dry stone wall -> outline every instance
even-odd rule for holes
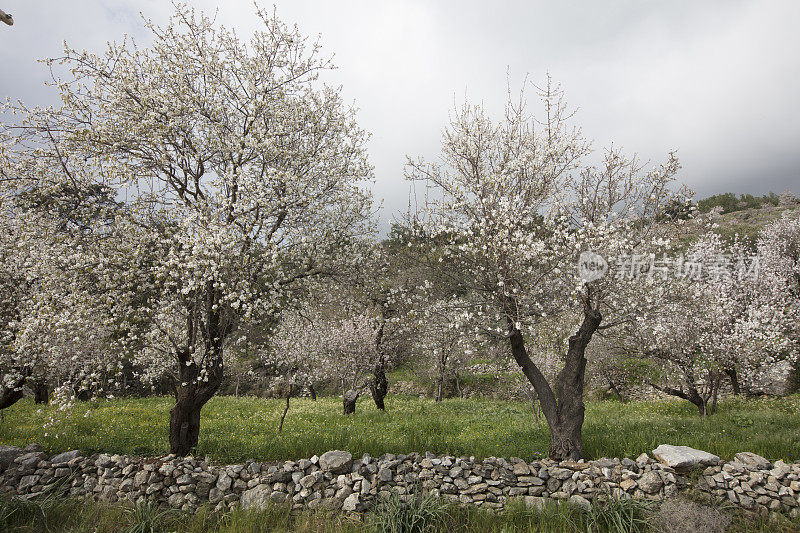
[[[0,494],[30,498],[48,491],[59,491],[66,495],[90,497],[97,500],[138,502],[148,500],[190,511],[207,502],[221,510],[237,505],[247,508],[281,503],[297,509],[332,508],[354,513],[367,510],[379,500],[395,494],[404,500],[416,493],[432,494],[451,502],[500,509],[514,497],[532,506],[542,506],[548,498],[566,501],[589,510],[594,503],[615,499],[640,498],[661,501],[691,487],[752,510],[779,511],[794,515],[800,513],[800,463],[771,462],[754,454],[741,453],[731,462],[719,462],[717,457],[684,447],[660,447],[653,451],[658,460],[644,454],[635,460],[629,458],[557,463],[549,460],[529,462],[517,459],[435,456],[431,454],[385,455],[376,459],[368,455],[355,459],[347,451],[332,451],[306,459],[267,464],[248,460],[246,464],[218,466],[199,458],[170,456],[147,458],[102,454],[84,456],[77,450],[48,457],[36,444],[23,449],[0,445]],[[688,470],[704,467],[699,476],[687,476]]]

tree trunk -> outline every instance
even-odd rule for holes
[[[438,362],[437,389],[435,399],[436,402],[441,402],[443,399],[443,393],[445,377],[446,369],[447,358],[445,350],[443,349]]]
[[[49,389],[47,381],[42,379],[35,381],[32,385],[32,389],[34,393],[34,400],[36,404],[47,404],[49,400]]]
[[[582,432],[585,410],[583,395],[586,362],[585,349],[602,321],[602,314],[585,303],[583,321],[577,332],[569,338],[569,345],[564,366],[557,376],[552,389],[540,370],[530,358],[526,349],[523,336],[512,319],[508,319],[509,338],[512,354],[536,392],[544,415],[548,423],[551,434],[549,457],[554,460],[561,461],[570,459],[577,460],[583,458]],[[509,310],[517,309],[515,305],[510,305]]]
[[[289,409],[290,402],[290,398],[292,393],[292,388],[289,384],[288,389],[286,397],[286,405],[281,417],[279,426],[278,431],[279,435],[281,433],[284,423],[285,418]]]
[[[169,440],[170,444],[170,453],[180,456],[188,455],[198,444],[200,428],[200,415],[202,407],[211,399],[221,385],[223,376],[223,365],[220,349],[217,355],[212,357],[210,362],[206,368],[206,375],[207,381],[198,381],[199,371],[195,363],[188,366],[184,363],[180,365],[180,384],[178,388],[176,403],[170,412]],[[188,361],[188,349],[186,356]]]
[[[308,390],[311,397],[312,401],[316,401],[317,399],[317,395],[313,384],[309,384],[308,386]]]
[[[692,385],[687,378],[687,393],[681,389],[676,389],[669,387],[663,387],[651,382],[649,384],[654,388],[662,392],[688,401],[697,407],[698,411],[701,416],[707,416],[707,406],[706,399],[699,393],[694,385]]]
[[[384,400],[388,391],[388,381],[386,377],[383,365],[380,364],[375,367],[373,379],[370,384],[370,388],[371,394],[377,409],[385,411],[385,407]]]
[[[350,414],[354,414],[356,410],[356,403],[360,393],[352,389],[347,391],[343,395],[343,414],[347,415]]]
[[[382,321],[377,332],[376,339],[376,349],[378,354],[378,358],[373,371],[373,378],[370,384],[370,391],[376,406],[380,410],[385,411],[384,399],[388,392],[388,381],[385,374],[386,361],[384,356],[382,343],[384,328],[384,322]]]
[[[738,378],[737,372],[735,368],[729,368],[724,371],[729,378],[734,396],[738,396],[741,392],[740,384]]]
[[[180,456],[188,455],[198,444],[200,428],[200,415],[202,407],[212,398],[222,384],[224,374],[223,351],[224,340],[231,331],[233,321],[224,326],[220,311],[220,293],[212,280],[207,280],[202,303],[195,301],[187,307],[187,345],[176,352],[178,367],[178,379],[175,405],[170,412],[169,440],[170,444],[170,453]],[[192,356],[192,346],[202,343],[205,353],[202,371]],[[197,317],[202,315],[205,320],[196,321]]]
[[[0,390],[0,411],[11,406],[21,399],[23,396],[23,391],[21,386],[18,388],[11,388],[3,386]]]
[[[456,389],[459,399],[463,399],[463,393],[460,382],[460,375],[458,371],[454,372],[454,373]]]

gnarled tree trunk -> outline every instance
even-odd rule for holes
[[[194,346],[198,339],[198,328],[194,325],[200,311],[198,304],[190,304],[187,322],[187,346],[176,353],[179,371],[179,378],[176,394],[176,402],[170,413],[169,439],[170,445],[170,453],[180,456],[188,455],[198,444],[199,440],[201,409],[214,395],[222,384],[223,376],[223,361],[222,354],[224,340],[230,332],[231,324],[223,325],[219,309],[219,292],[214,286],[213,281],[207,282],[203,314],[204,321],[199,322],[205,353],[205,362],[202,370],[194,361],[189,346]]]
[[[584,307],[584,318],[577,332],[571,336],[564,366],[554,382],[555,387],[551,388],[545,377],[529,357],[522,334],[511,319],[508,320],[509,339],[513,356],[534,388],[539,399],[542,411],[548,423],[551,434],[549,458],[560,461],[569,459],[576,460],[583,458],[582,429],[585,410],[583,398],[586,365],[585,350],[602,320],[602,314],[587,304]]]
[[[179,386],[175,405],[170,412],[169,438],[170,446],[170,453],[180,456],[188,455],[198,445],[200,428],[200,414],[202,408],[220,387],[222,380],[222,365],[221,360],[217,365],[213,365],[209,370],[208,382],[197,382],[197,374],[196,365],[191,365],[187,370],[181,372],[181,383],[187,384]]]

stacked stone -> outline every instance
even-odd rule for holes
[[[697,485],[700,490],[711,494],[719,499],[725,499],[747,509],[756,510],[782,511],[794,517],[800,515],[800,463],[788,464],[780,460],[773,464],[761,456],[748,452],[736,453],[734,461],[706,468]]]
[[[440,497],[449,502],[501,510],[511,499],[520,499],[530,506],[540,507],[549,499],[565,501],[589,510],[594,502],[632,498],[660,500],[674,496],[691,485],[685,474],[692,468],[708,466],[699,479],[697,488],[747,508],[797,513],[800,490],[800,463],[788,465],[779,460],[774,465],[754,454],[740,453],[733,462],[721,463],[716,456],[684,447],[661,446],[653,452],[658,461],[645,454],[636,459],[555,462],[547,459],[530,463],[517,459],[436,456],[432,454],[385,455],[377,459],[367,455],[355,460],[347,451],[333,451],[307,459],[268,464],[251,461],[239,465],[217,466],[195,457],[139,458],[105,454],[83,457],[77,450],[49,457],[36,445],[22,449],[0,445],[0,492],[29,498],[54,489],[73,496],[85,496],[102,501],[154,502],[190,511],[209,501],[217,510],[239,505],[245,508],[282,504],[297,509],[337,508],[347,512],[360,512],[393,495],[406,500],[418,493]]]

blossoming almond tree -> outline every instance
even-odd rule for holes
[[[269,349],[265,351],[262,357],[263,362],[277,369],[284,369],[284,380],[298,386],[307,386],[323,379],[336,382],[342,390],[344,415],[355,412],[355,404],[362,391],[371,384],[373,378],[369,377],[381,355],[380,351],[383,322],[378,312],[356,307],[352,300],[324,301],[314,299],[294,310],[286,310],[282,315],[275,334],[271,340]]]
[[[761,263],[757,285],[754,292],[759,299],[760,308],[766,308],[772,323],[778,322],[791,345],[786,353],[795,362],[800,355],[800,216],[786,214],[761,230],[757,243],[757,252]]]
[[[142,348],[137,355],[138,364],[158,369],[172,365],[177,381],[176,402],[170,414],[170,452],[185,455],[198,444],[200,411],[221,385],[225,344],[241,325],[270,319],[282,304],[292,299],[295,286],[329,269],[333,258],[346,256],[354,238],[370,232],[370,196],[360,185],[372,175],[365,151],[366,134],[355,124],[354,111],[343,104],[338,90],[319,83],[318,73],[332,66],[296,29],[289,29],[273,15],[258,10],[263,27],[247,42],[187,6],[177,4],[175,14],[164,28],[147,22],[153,45],[141,49],[132,42],[112,43],[102,55],[66,48],[63,58],[49,63],[55,68],[68,67],[69,78],[55,80],[64,105],[58,109],[29,109],[18,103],[12,110],[25,116],[17,134],[57,139],[73,157],[92,167],[81,177],[111,187],[126,205],[125,229],[128,249],[141,253],[140,272],[115,273],[121,284],[137,276],[148,281],[146,296],[135,305],[137,323],[148,325],[136,338]],[[141,294],[124,292],[129,304]]]
[[[455,111],[444,135],[441,162],[408,161],[408,178],[428,182],[436,191],[423,213],[426,232],[445,240],[454,279],[463,292],[479,295],[476,305],[464,311],[480,323],[483,329],[503,337],[512,355],[536,391],[551,432],[550,457],[560,460],[583,457],[581,431],[584,418],[583,392],[586,362],[585,350],[595,332],[633,315],[636,309],[623,309],[616,305],[616,293],[630,283],[613,278],[581,279],[575,270],[581,252],[592,250],[607,258],[658,249],[664,225],[655,223],[675,197],[668,187],[679,165],[672,154],[665,164],[644,172],[636,159],[624,158],[618,150],[609,150],[598,167],[585,163],[591,149],[578,130],[569,126],[570,114],[559,88],[549,82],[540,92],[544,108],[537,121],[526,112],[524,95],[516,102],[509,100],[500,122],[493,122],[480,107],[466,105]],[[563,366],[553,382],[548,380],[530,356],[530,338],[539,320],[546,316],[564,312],[580,314],[580,325],[569,339]]]
[[[102,188],[85,188],[68,179],[63,169],[81,167],[68,165],[55,144],[48,140],[29,150],[17,151],[25,139],[9,139],[7,130],[3,128],[0,155],[0,199],[3,233],[0,239],[0,267],[3,271],[2,309],[3,321],[0,330],[3,338],[0,365],[5,369],[3,406],[21,397],[25,384],[32,389],[37,402],[47,401],[49,384],[61,383],[61,393],[68,390],[98,391],[98,372],[101,368],[106,376],[115,375],[117,369],[114,361],[101,361],[91,356],[109,355],[105,343],[109,335],[120,333],[110,322],[109,308],[104,305],[103,284],[96,265],[97,253],[84,253],[105,239],[107,226],[113,221],[117,205]]]
[[[662,303],[645,313],[634,323],[630,323],[620,335],[621,344],[659,363],[662,369],[661,383],[650,382],[653,387],[663,392],[686,400],[695,405],[701,415],[713,414],[722,378],[727,374],[736,393],[742,380],[746,387],[781,359],[795,359],[797,349],[790,344],[791,314],[786,297],[790,292],[784,276],[775,274],[786,264],[784,252],[779,246],[755,256],[739,241],[727,246],[717,234],[709,233],[700,237],[687,251],[685,260],[694,272],[676,279],[668,295],[662,295]],[[761,235],[759,248],[765,251],[773,241]]]

